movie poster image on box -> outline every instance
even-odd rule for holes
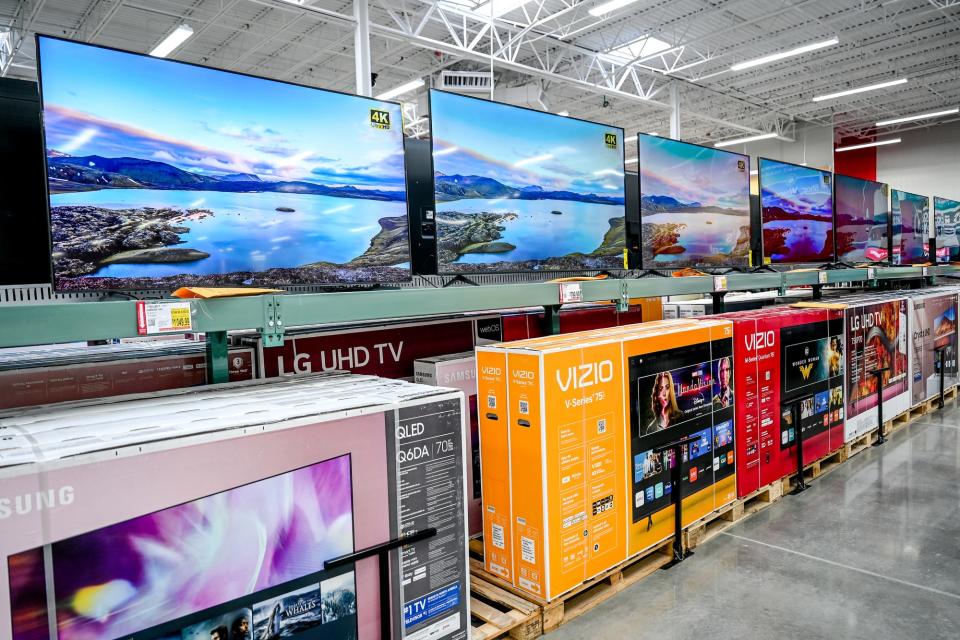
[[[323,622],[320,588],[318,584],[312,584],[285,594],[256,603],[253,608],[254,639],[259,640],[272,640],[294,636],[309,629],[321,626]],[[346,574],[352,581],[352,573]]]
[[[936,396],[940,389],[940,362],[939,350],[943,351],[944,378],[942,386],[946,389],[957,384],[957,361],[958,345],[957,322],[957,293],[944,294],[911,298],[911,379],[912,403],[917,404]]]
[[[191,625],[185,628],[181,635],[181,640],[250,640],[255,637],[259,639],[261,637],[251,635],[252,623],[252,614],[250,609],[245,608],[223,614],[197,624]],[[272,640],[273,636],[269,636],[264,640]]]
[[[350,572],[324,580],[320,586],[320,590],[322,601],[322,615],[324,624],[330,623],[356,615],[356,591],[354,574]]]

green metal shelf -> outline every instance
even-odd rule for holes
[[[380,290],[307,294],[272,295],[190,301],[194,332],[210,333],[252,329],[261,331],[270,342],[280,342],[286,327],[462,313],[535,306],[554,308],[561,304],[561,284],[544,282],[439,288]],[[46,303],[0,306],[0,348],[52,343],[130,337],[137,336],[135,301]],[[920,278],[928,276],[960,274],[960,267],[936,266],[925,269],[918,267],[875,268],[870,279],[867,269],[851,269],[733,274],[726,276],[727,291],[782,289],[789,287]],[[583,302],[624,301],[633,298],[715,293],[715,279],[712,275],[678,278],[611,279],[579,282]]]

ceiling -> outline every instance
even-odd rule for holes
[[[669,132],[671,92],[679,104],[682,139],[703,143],[764,132],[777,132],[788,140],[799,123],[834,126],[840,135],[870,135],[879,120],[955,107],[960,103],[960,0],[640,0],[601,15],[589,13],[607,0],[531,0],[492,19],[490,5],[477,7],[477,0],[369,0],[371,70],[377,74],[375,94],[420,77],[436,83],[441,71],[493,71],[497,88],[532,87],[541,107],[638,131]],[[336,90],[355,91],[353,1],[329,0],[231,0],[0,0],[0,70],[9,77],[36,78],[34,33],[47,33],[140,52],[149,51],[180,23],[191,25],[195,34],[171,58]],[[743,71],[731,71],[730,65],[836,37],[838,45]],[[813,96],[906,77],[905,85],[814,103]],[[407,115],[420,122],[407,133],[426,135],[424,88],[400,97],[409,104]],[[632,54],[611,55],[607,52],[632,44]],[[950,118],[900,126],[933,126]]]

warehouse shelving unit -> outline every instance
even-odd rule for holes
[[[599,302],[612,301],[626,307],[631,299],[690,294],[713,294],[720,302],[727,291],[785,290],[796,286],[812,286],[816,297],[823,286],[856,283],[872,288],[883,282],[906,281],[933,284],[936,277],[960,276],[960,267],[942,265],[926,267],[889,267],[729,274],[725,276],[697,276],[677,278],[613,278],[566,283],[548,282],[431,288],[380,289],[311,294],[264,295],[214,299],[170,300],[165,302],[189,302],[192,332],[206,333],[209,380],[220,383],[227,380],[227,330],[256,330],[262,333],[266,344],[281,344],[287,327],[407,318],[540,306],[546,309],[548,321],[558,330],[558,311],[565,301]],[[103,340],[137,336],[137,300],[120,301],[53,303],[0,306],[0,348],[88,340]]]

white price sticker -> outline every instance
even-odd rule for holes
[[[575,282],[573,283],[560,283],[560,304],[583,302],[583,297],[582,288],[580,283]]]
[[[822,285],[828,283],[828,273],[824,270],[820,270],[818,273],[818,283]]]
[[[922,269],[922,276],[925,277],[929,277],[930,273],[930,268],[927,266],[923,266]]]
[[[727,281],[727,276],[713,276],[714,283],[713,290],[715,292],[723,292],[727,291],[728,284]]]
[[[867,280],[871,280],[875,279],[876,275],[875,272],[875,268],[871,267],[867,267]]]
[[[139,335],[153,335],[158,334],[188,332],[193,329],[192,324],[191,306],[189,301],[175,302],[147,301],[136,301],[136,314],[137,330]]]

